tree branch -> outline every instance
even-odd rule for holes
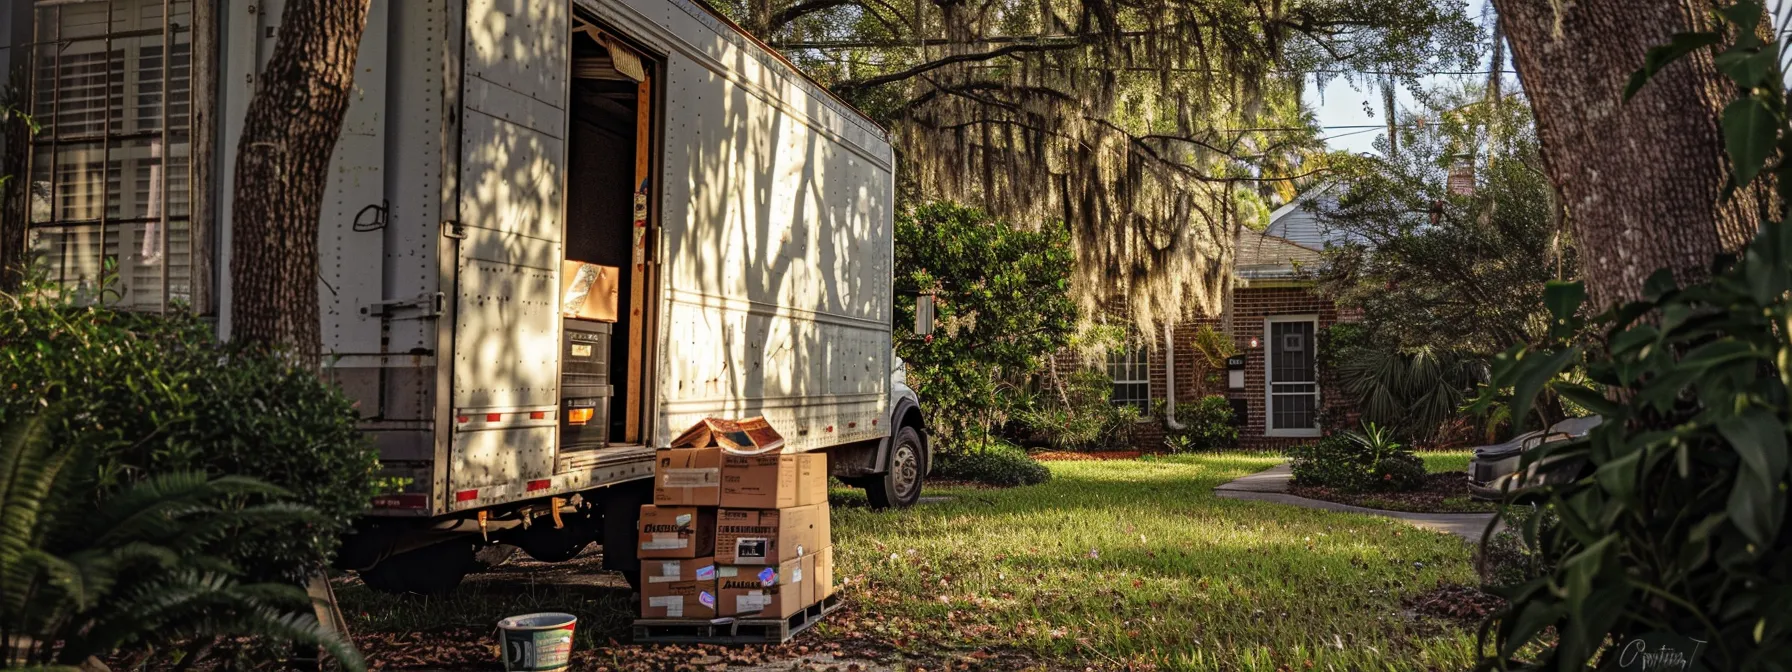
[[[1078,40],[1043,44],[1015,44],[985,52],[949,56],[930,62],[917,65],[902,71],[839,84],[835,88],[836,93],[842,94],[904,80],[956,63],[990,60],[1018,53],[1053,51],[1083,47],[1083,42]]]

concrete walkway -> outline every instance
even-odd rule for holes
[[[1224,498],[1266,501],[1331,511],[1382,516],[1404,521],[1419,528],[1458,535],[1466,540],[1478,542],[1494,514],[1488,513],[1414,513],[1374,509],[1300,497],[1288,493],[1291,477],[1291,466],[1287,462],[1266,470],[1243,477],[1216,487],[1215,493]]]

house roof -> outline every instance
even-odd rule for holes
[[[1320,251],[1277,236],[1241,228],[1238,232],[1234,267],[1238,277],[1245,280],[1292,279],[1297,277],[1301,268],[1312,268],[1323,263],[1324,259]]]
[[[1368,242],[1359,235],[1327,226],[1317,215],[1305,206],[1309,203],[1331,204],[1336,202],[1337,183],[1327,183],[1312,188],[1271,213],[1264,233],[1316,250],[1322,250],[1329,246]]]

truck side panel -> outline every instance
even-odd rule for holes
[[[786,435],[790,450],[803,450],[884,436],[890,350],[893,158],[885,133],[832,99],[763,48],[709,12],[685,0],[577,0],[600,18],[664,54],[667,64],[659,248],[662,278],[656,445],[702,417],[763,414]]]
[[[563,3],[522,0],[466,0],[463,54],[462,116],[460,122],[458,250],[452,396],[454,422],[449,468],[450,509],[471,508],[525,497],[530,482],[551,481],[555,471],[560,343],[558,273],[561,256],[570,7]]]

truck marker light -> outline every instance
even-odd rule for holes
[[[551,479],[540,479],[538,480],[532,480],[528,482],[526,487],[527,491],[545,490],[551,486]]]
[[[530,413],[530,420],[540,420],[545,419],[546,415],[544,411],[536,411]]]
[[[570,410],[567,417],[569,425],[584,425],[593,418],[595,408],[575,408]]]
[[[478,490],[476,489],[459,491],[455,495],[455,502],[461,502],[472,501],[478,499]]]
[[[467,416],[457,416],[456,422],[461,424],[468,423],[471,419]]]
[[[496,422],[500,421],[502,417],[502,413],[487,413],[484,419],[488,422]]]
[[[848,423],[848,428],[851,429],[856,428],[857,424],[856,421],[853,421]]]

